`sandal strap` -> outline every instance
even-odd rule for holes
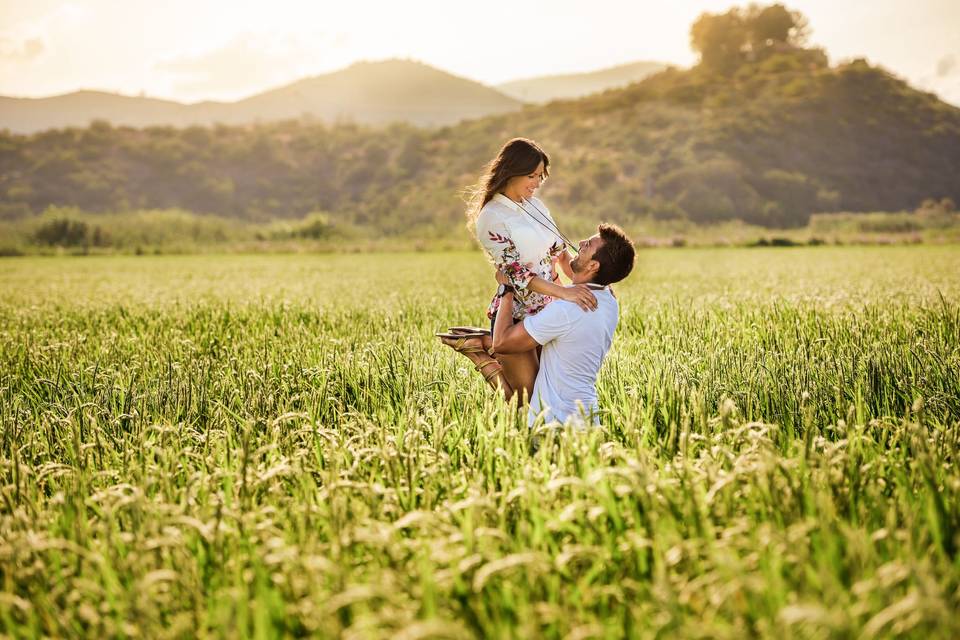
[[[459,353],[464,353],[462,354],[471,353],[483,353],[487,354],[489,352],[481,347],[463,347],[460,349],[454,349]]]
[[[484,377],[485,381],[489,381],[496,376],[502,371],[502,367],[498,361],[492,359],[475,366],[476,370],[480,372]],[[482,371],[489,366],[494,364],[497,368],[487,373]]]
[[[488,382],[492,379],[496,377],[501,373],[501,369],[496,369],[486,374],[482,374],[484,378],[485,381]]]
[[[491,365],[501,366],[499,362],[493,359],[491,359],[482,363],[474,365],[477,371],[481,371],[485,368]]]

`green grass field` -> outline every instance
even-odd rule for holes
[[[960,635],[960,249],[931,247],[686,250],[642,251],[632,278],[618,288],[622,323],[599,381],[604,427],[587,433],[544,428],[534,455],[523,416],[499,402],[465,360],[434,340],[432,333],[453,323],[481,323],[494,279],[479,253],[370,255],[33,258],[0,260],[0,633],[12,637],[331,637],[354,638],[606,637],[951,638]]]

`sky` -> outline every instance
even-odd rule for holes
[[[532,76],[593,70],[643,59],[688,67],[697,61],[689,45],[689,25],[704,11],[719,13],[739,3],[728,0],[549,0],[465,2],[454,0],[275,0],[256,2],[237,0],[0,0],[0,95],[31,97],[55,95],[81,89],[95,89],[193,102],[205,99],[234,100],[308,76],[335,71],[359,60],[414,59],[455,74],[490,84]],[[810,44],[825,47],[832,64],[860,56],[960,106],[960,0],[798,0],[784,4],[807,15],[811,29]]]

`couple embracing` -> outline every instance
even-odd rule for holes
[[[600,224],[597,233],[574,246],[559,229],[545,204],[533,195],[548,175],[550,159],[540,146],[531,140],[518,138],[507,141],[478,183],[468,214],[477,238],[497,270],[498,289],[487,311],[491,328],[453,327],[450,332],[437,334],[445,344],[469,358],[488,383],[509,401],[516,394],[529,402],[528,423],[532,426],[538,421],[587,424],[598,424],[596,380],[618,321],[620,307],[609,285],[624,279],[633,268],[635,252],[632,242],[617,225]],[[567,287],[559,281],[558,267],[573,283]],[[578,254],[572,258],[568,249]]]

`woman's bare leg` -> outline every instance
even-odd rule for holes
[[[539,364],[537,349],[517,354],[496,354],[492,357],[485,353],[464,353],[486,379],[493,388],[502,391],[505,400],[509,402],[513,397],[515,393],[520,393],[519,400],[520,404],[527,402],[532,395],[534,383],[538,372]],[[497,375],[491,375],[496,369]]]
[[[492,338],[488,336],[468,338],[462,346],[468,350],[459,352],[470,360],[494,389],[499,389],[504,395],[505,400],[509,402],[515,393],[520,393],[519,404],[527,402],[532,395],[534,385],[539,368],[539,354],[537,349],[515,354],[495,354],[492,358],[488,352],[492,344]],[[455,348],[460,339],[448,338],[440,338],[444,343]],[[482,351],[476,348],[482,346]]]
[[[539,361],[536,349],[525,352],[510,354],[495,354],[496,359],[502,366],[501,376],[509,383],[512,393],[504,395],[508,402],[514,393],[521,394],[518,399],[520,404],[526,403],[532,395],[534,384],[539,368]]]
[[[484,377],[494,390],[502,392],[507,401],[513,396],[514,391],[508,380],[503,374],[503,366],[493,357],[488,352],[490,339],[485,335],[483,340],[479,338],[470,338],[461,345],[468,351],[458,350],[459,353],[467,358]],[[445,344],[452,347],[456,350],[459,339],[442,337],[441,341]],[[484,347],[482,351],[475,348],[480,345]]]

